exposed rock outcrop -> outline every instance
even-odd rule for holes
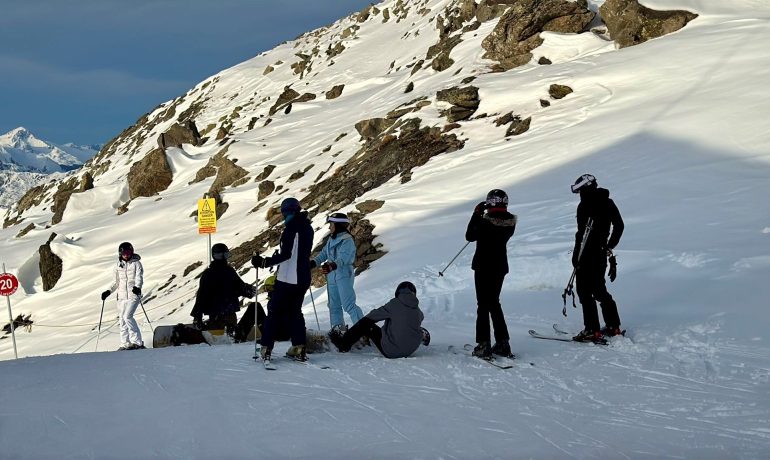
[[[51,251],[50,245],[51,241],[58,235],[56,233],[52,233],[47,242],[39,247],[39,268],[42,279],[44,291],[49,291],[56,285],[62,274],[63,263],[61,258]]]
[[[161,149],[165,149],[171,147],[182,147],[183,144],[191,144],[195,146],[199,145],[201,138],[194,121],[189,120],[183,123],[179,123],[172,126],[158,137],[158,144]]]
[[[137,197],[149,197],[167,189],[171,183],[173,178],[172,171],[166,157],[164,149],[159,148],[150,152],[141,160],[132,165],[128,174],[127,179],[129,187],[129,196],[132,200]]]
[[[72,194],[76,192],[78,185],[77,179],[73,177],[60,184],[56,192],[53,196],[53,203],[51,207],[53,214],[51,221],[52,226],[61,222],[61,221],[68,202]]]
[[[495,60],[500,63],[495,70],[507,70],[525,64],[532,59],[531,51],[541,45],[543,41],[539,34],[543,31],[550,31],[562,33],[580,33],[590,24],[596,14],[585,8],[584,4],[563,0],[517,0],[503,15],[491,34],[482,41],[482,46],[486,51],[484,58]]]
[[[335,99],[341,95],[345,85],[341,84],[342,85],[336,85],[330,90],[325,93],[325,97],[330,100]]]
[[[558,100],[563,98],[572,93],[573,89],[566,85],[552,84],[549,88],[549,95],[554,99]]]
[[[639,4],[637,0],[606,0],[599,10],[602,18],[607,26],[610,36],[622,48],[635,45],[679,30],[692,20],[699,16],[694,13],[682,10],[671,10],[663,11],[651,9]]]
[[[448,121],[452,123],[457,121],[466,120],[472,116],[476,111],[480,103],[478,92],[478,88],[474,86],[468,86],[466,87],[454,87],[437,92],[436,97],[438,101],[449,102],[452,106],[448,109],[440,112],[442,116],[446,116]]]
[[[311,186],[303,204],[307,209],[318,204],[318,212],[342,208],[368,191],[378,187],[398,174],[403,182],[407,181],[411,170],[426,163],[430,158],[441,153],[454,151],[462,148],[465,143],[453,134],[443,134],[440,128],[420,127],[420,120],[415,118],[399,120],[386,131],[371,139],[345,164],[340,167],[328,178]],[[391,133],[398,131],[398,137]]]
[[[94,188],[94,179],[90,172],[86,171],[82,177],[78,188],[78,192],[84,192]]]

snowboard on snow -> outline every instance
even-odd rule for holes
[[[153,335],[153,348],[160,348],[172,346],[200,344],[205,343],[209,345],[217,345],[230,344],[234,343],[233,339],[225,333],[224,329],[199,330],[190,324],[181,324],[173,325],[156,326]]]

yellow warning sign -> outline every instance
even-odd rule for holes
[[[207,234],[216,233],[217,220],[216,215],[216,208],[215,199],[211,198],[198,200],[198,228],[199,234]]]

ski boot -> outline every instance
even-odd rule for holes
[[[305,345],[293,345],[286,351],[286,357],[287,357],[296,361],[304,362],[308,359],[306,354]]]
[[[573,338],[574,341],[581,342],[600,342],[604,341],[603,337],[602,332],[598,331],[593,331],[588,329],[584,329],[575,336]]]
[[[612,337],[620,335],[624,335],[624,331],[623,331],[618,327],[604,326],[600,331],[604,336],[608,337]]]
[[[262,360],[262,361],[269,362],[271,359],[271,348],[263,346],[262,346],[260,350],[260,356]]]
[[[478,357],[483,359],[488,360],[492,359],[492,352],[490,342],[479,342],[472,352],[472,356]]]
[[[508,358],[514,358],[508,341],[501,341],[495,343],[491,350],[492,354]]]

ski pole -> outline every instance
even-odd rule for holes
[[[566,309],[566,297],[571,295],[574,309],[576,306],[573,289],[573,285],[582,254],[593,225],[593,219],[589,218],[586,224],[586,226],[578,253],[578,262],[574,268],[572,274],[562,295],[564,306],[562,311],[563,317],[567,316]]]
[[[103,299],[98,327],[97,337],[95,351],[98,351],[98,346],[100,335],[100,330],[102,322],[104,308],[105,304],[105,300]]]
[[[452,259],[448,264],[443,270],[439,272],[439,276],[443,278],[443,273],[449,268],[456,259],[466,248],[470,243],[471,242],[466,242],[466,243],[460,250]]]
[[[254,312],[254,354],[253,359],[255,360],[259,359],[258,332],[257,314],[258,298],[259,272],[257,267],[255,267],[255,287],[256,291],[255,295]]]
[[[312,303],[317,323],[318,330],[320,333],[320,322],[319,322],[316,309],[314,299],[312,292],[312,284],[311,287],[309,289],[311,299],[311,303]]]
[[[144,307],[141,299],[139,299],[140,305],[144,313],[146,319],[151,328],[151,330],[154,334],[154,329]]]

